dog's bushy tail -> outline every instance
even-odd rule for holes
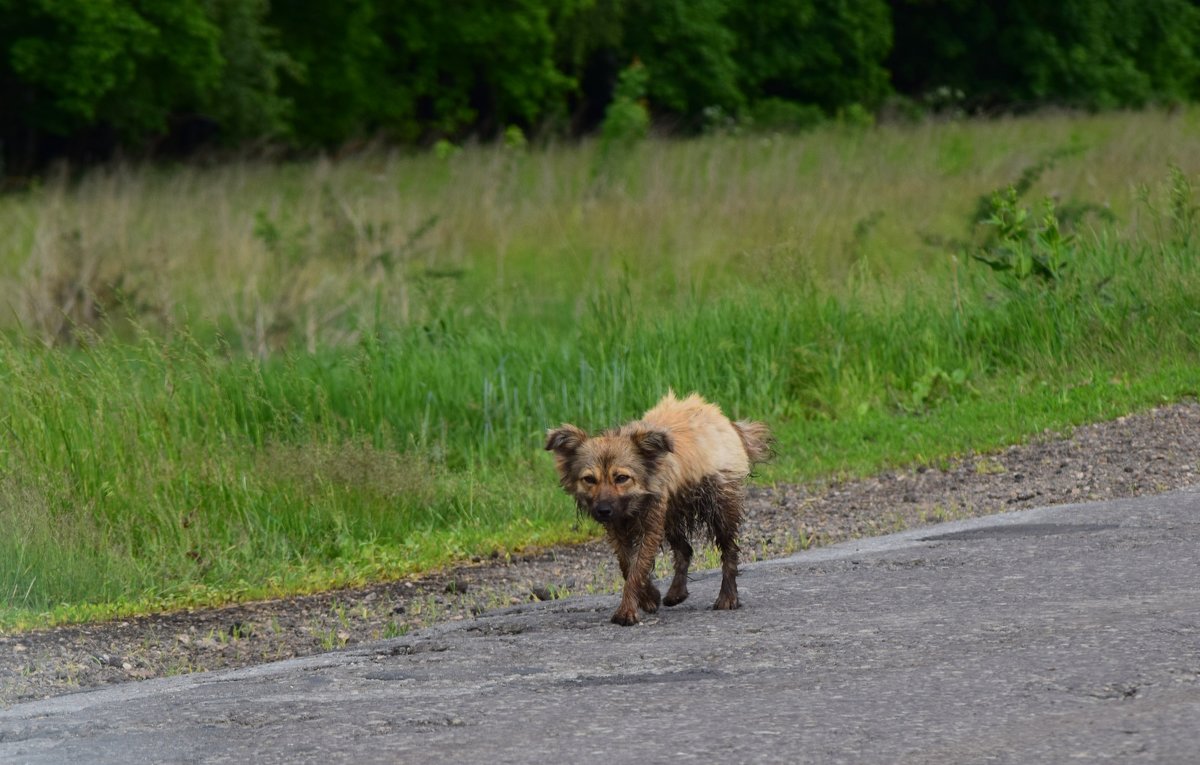
[[[774,440],[768,427],[764,423],[744,420],[732,423],[740,438],[752,464],[766,462],[774,456]]]

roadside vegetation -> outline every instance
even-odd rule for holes
[[[734,415],[766,420],[777,432],[779,456],[759,481],[827,480],[984,449],[1200,393],[1199,111],[1183,111],[1045,116],[871,127],[834,123],[802,134],[712,135],[683,142],[635,138],[530,148],[518,134],[495,146],[439,144],[427,152],[374,151],[336,161],[240,162],[207,168],[115,165],[72,178],[51,176],[0,204],[0,566],[0,629],[305,592],[396,577],[476,556],[594,536],[557,490],[541,434],[564,419],[591,429],[636,416],[668,388],[700,391]]]

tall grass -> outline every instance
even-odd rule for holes
[[[730,280],[774,284],[779,277],[814,278],[830,289],[868,278],[890,283],[943,277],[947,253],[926,243],[929,237],[960,237],[979,195],[1013,182],[1029,167],[1056,155],[1033,192],[1110,208],[1127,236],[1141,235],[1147,222],[1138,187],[1158,184],[1173,164],[1190,177],[1200,172],[1200,111],[1174,115],[1048,116],[983,123],[936,123],[859,132],[831,129],[797,136],[718,137],[688,142],[646,141],[622,156],[602,155],[592,144],[523,151],[471,146],[448,157],[396,153],[283,165],[247,162],[209,168],[141,168],[125,165],[90,173],[78,181],[55,176],[26,195],[6,197],[0,207],[0,294],[13,309],[0,314],[0,326],[19,327],[55,342],[71,342],[80,325],[141,323],[159,332],[186,325],[196,334],[220,332],[228,344],[253,352],[352,344],[375,322],[432,322],[453,314],[464,320],[506,322],[513,313],[572,318],[587,312],[596,287],[628,285],[637,300],[677,304],[722,293]]]
[[[595,428],[637,415],[669,387],[703,392],[735,415],[768,419],[781,437],[781,458],[766,480],[817,478],[993,446],[1039,431],[1197,392],[1200,287],[1191,182],[1199,156],[1191,113],[940,125],[794,137],[643,144],[615,167],[599,166],[590,147],[529,152],[470,148],[449,159],[393,155],[310,165],[108,170],[0,200],[0,220],[14,232],[0,253],[12,323],[0,351],[0,622],[13,625],[292,592],[394,576],[494,549],[578,539],[592,533],[557,494],[540,440],[545,428],[564,420]],[[1056,153],[1060,157],[1006,213],[1032,216],[1024,233],[971,225],[980,197]],[[1048,247],[1065,264],[1054,280],[989,268],[968,255],[1041,257]],[[1116,220],[1070,214],[1083,201],[1107,205]],[[1050,238],[1045,215],[1073,236]],[[1059,202],[1043,209],[1035,197],[1057,190]]]

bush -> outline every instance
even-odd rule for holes
[[[820,124],[825,118],[823,111],[815,105],[796,103],[777,98],[767,98],[757,102],[750,108],[749,117],[751,127],[757,131],[787,133],[808,130]]]
[[[601,131],[602,141],[606,148],[616,144],[630,144],[646,137],[650,120],[648,112],[644,104],[648,76],[645,67],[636,62],[621,72],[612,102],[607,109]]]

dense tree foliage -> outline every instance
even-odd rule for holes
[[[496,136],[512,124],[525,130],[577,134],[598,129],[622,72],[637,66],[648,112],[661,128],[688,132],[758,114],[783,115],[777,122],[799,124],[847,110],[868,113],[894,94],[936,106],[950,100],[960,109],[1013,109],[1052,103],[1095,109],[1183,101],[1200,97],[1200,7],[1196,0],[1004,0],[509,0],[124,0],[0,0],[0,147],[9,172],[62,155],[78,159],[105,156],[121,146],[133,151],[187,151],[203,144],[266,140],[298,147],[335,146],[358,137],[379,136],[402,142]]]
[[[729,24],[736,34],[738,45],[736,53],[743,90],[750,99],[774,98],[817,105],[832,112],[853,102],[876,107],[889,93],[888,74],[883,64],[893,44],[888,4],[883,0],[779,0],[775,2],[745,2],[736,4],[731,10]]]
[[[1200,96],[1200,7],[1192,0],[1061,0],[1051,3],[1034,0],[1007,0],[999,4],[972,0],[892,0],[895,44],[889,63],[895,88],[902,93],[920,95],[947,89],[957,93],[966,106],[1010,108],[1052,103],[1091,108],[1140,106],[1152,101],[1177,102]]]
[[[131,141],[165,131],[173,114],[193,110],[217,87],[224,63],[221,56],[220,30],[206,5],[196,0],[145,0],[135,3],[112,0],[0,0],[0,38],[6,57],[0,65],[0,92],[4,113],[0,132],[7,154],[37,151],[39,135],[64,138],[100,130]]]

